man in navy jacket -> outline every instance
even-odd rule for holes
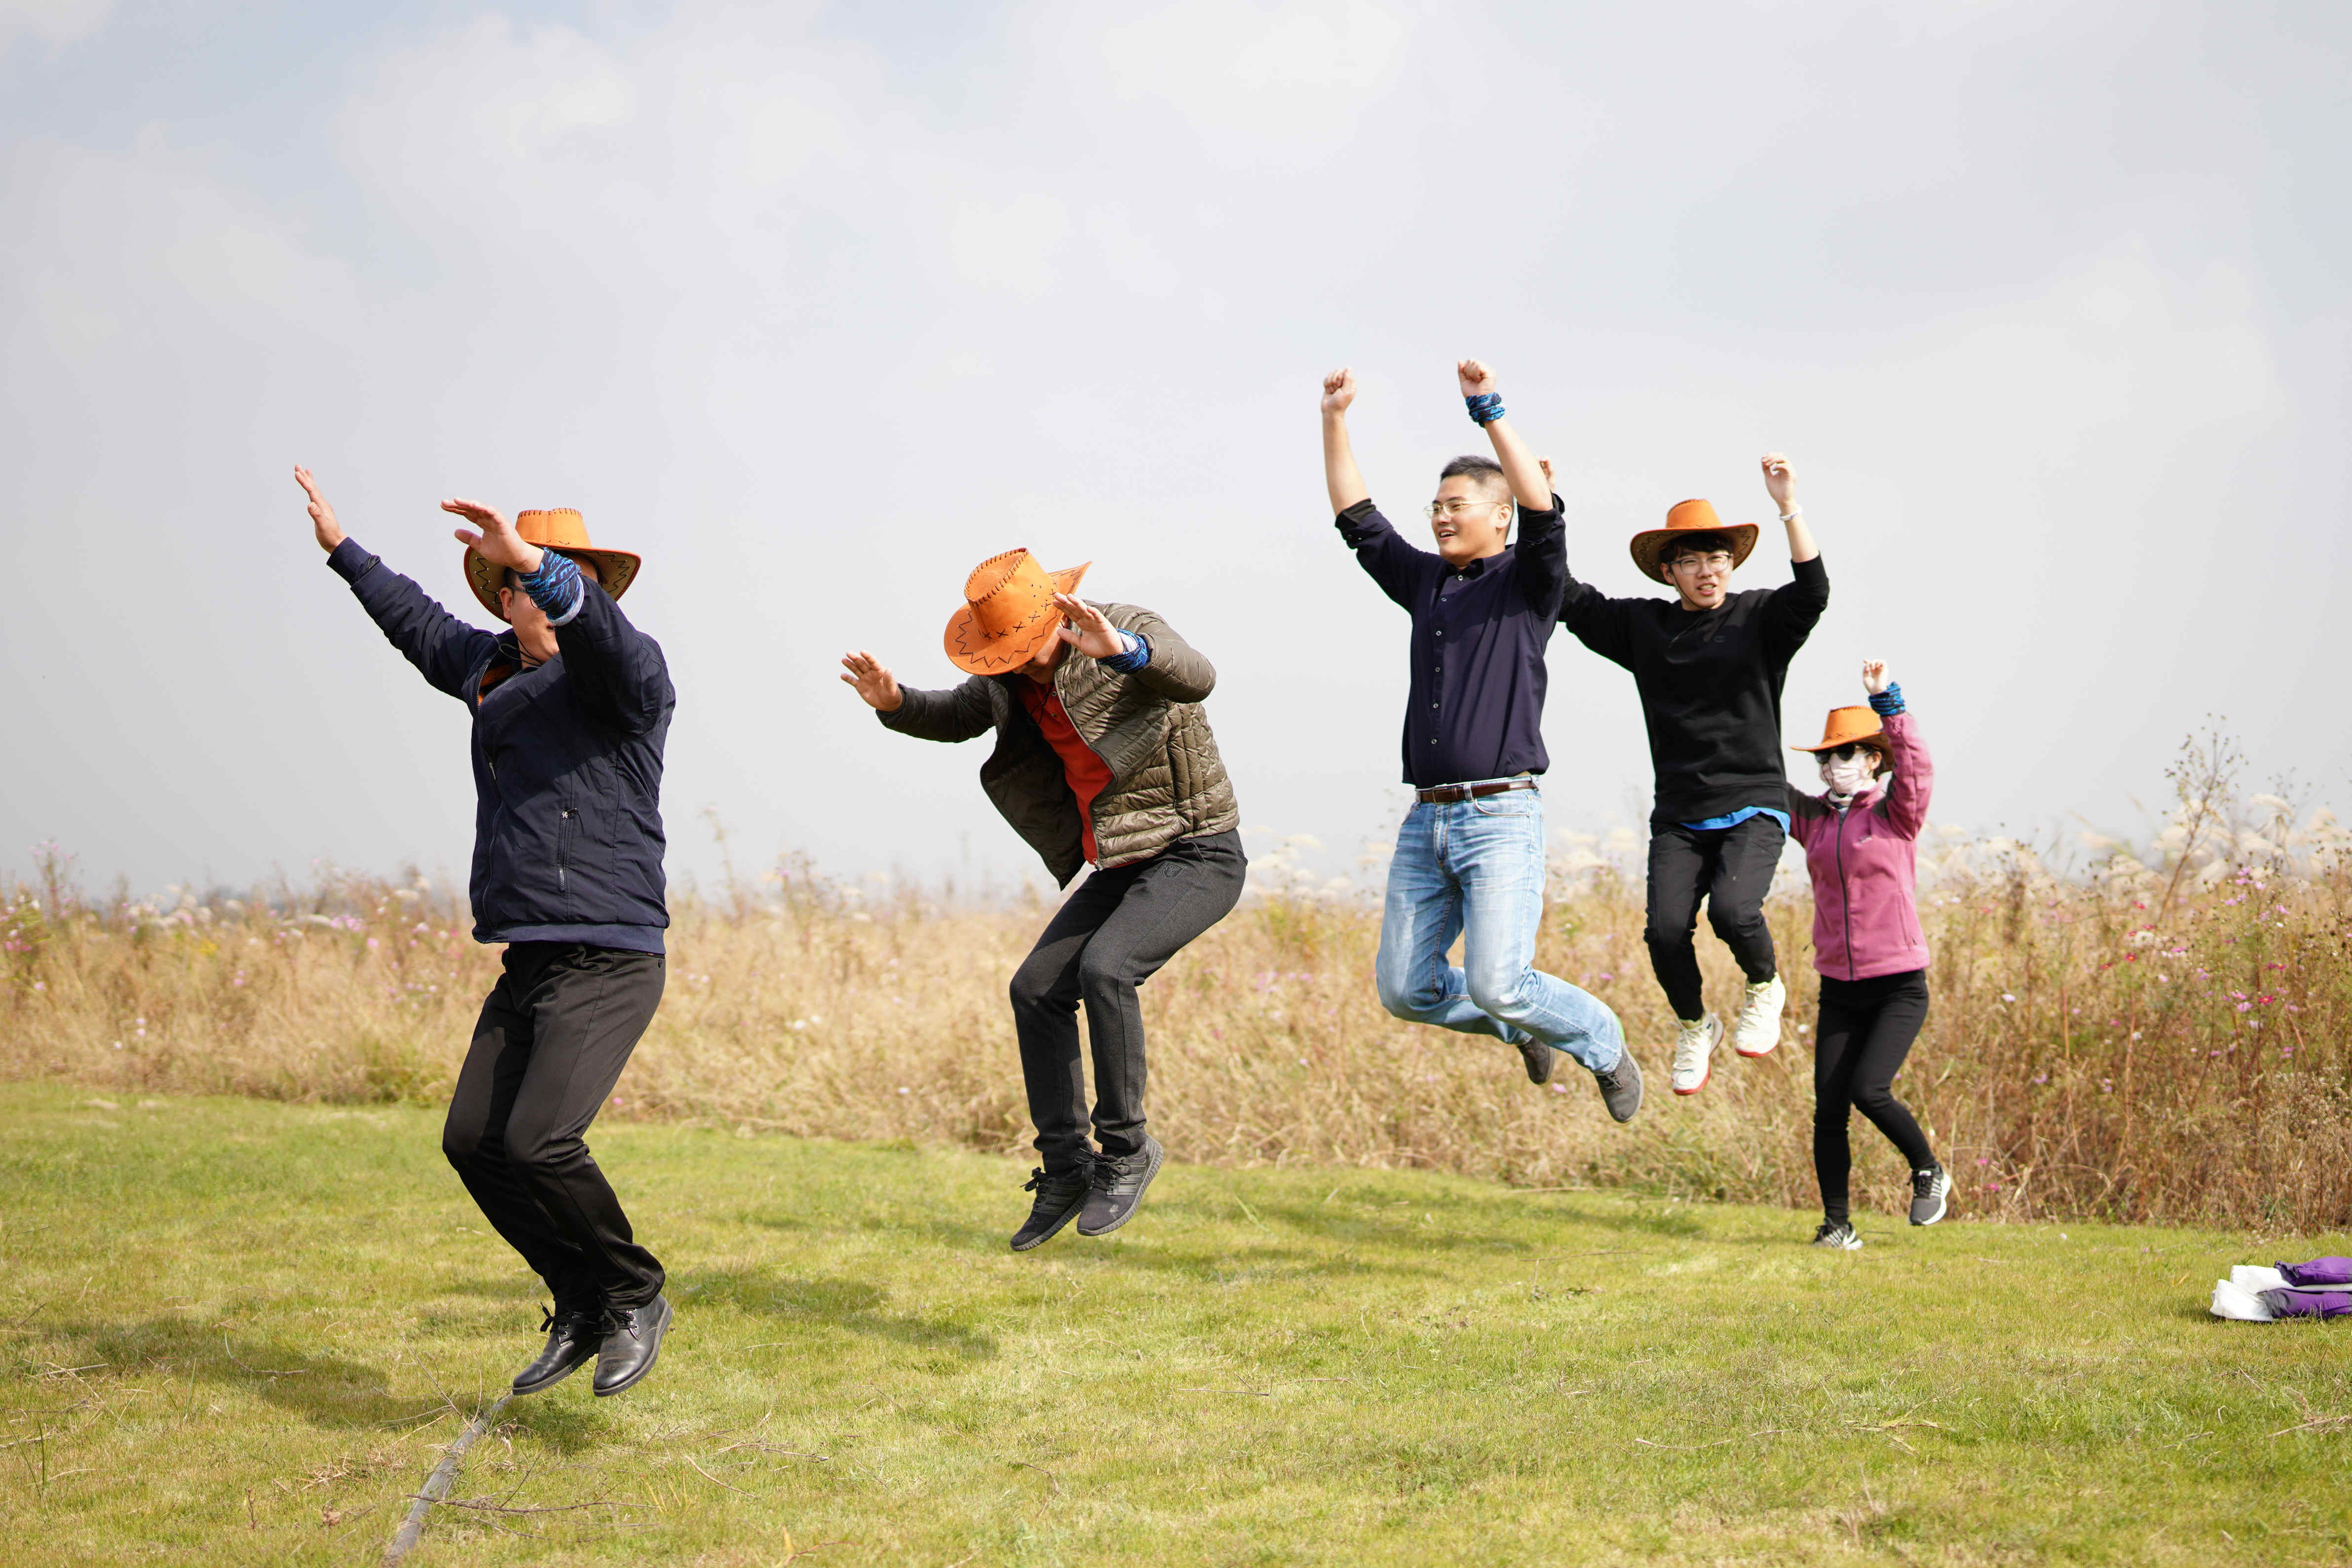
[[[664,742],[676,700],[660,647],[631,625],[614,600],[635,575],[636,557],[591,547],[576,511],[524,512],[516,523],[476,501],[443,502],[479,529],[457,529],[476,595],[512,628],[498,636],[460,620],[344,534],[310,472],[297,468],[320,546],[389,640],[435,688],[467,705],[478,806],[469,890],[477,942],[506,944],[503,974],[485,1003],[448,1110],[443,1150],[489,1222],[546,1282],[553,1299],[545,1349],[513,1382],[518,1394],[547,1388],[593,1358],[595,1394],[619,1394],[651,1371],[670,1316],[660,1263],[642,1246],[583,1139],[654,1014],[665,984],[664,835],[658,806]]]

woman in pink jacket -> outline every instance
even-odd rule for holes
[[[1850,1110],[1857,1108],[1900,1149],[1913,1173],[1912,1225],[1932,1225],[1946,1215],[1950,1183],[1913,1115],[1891,1092],[1891,1083],[1922,1027],[1928,1009],[1927,950],[1916,908],[1916,846],[1933,787],[1932,762],[1881,661],[1862,666],[1870,706],[1832,710],[1819,745],[1792,749],[1814,753],[1827,793],[1816,796],[1789,788],[1792,836],[1805,849],[1816,902],[1813,941],[1821,993],[1816,1031],[1814,1157],[1825,1216],[1812,1245],[1849,1250],[1862,1247],[1849,1216]]]

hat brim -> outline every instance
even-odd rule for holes
[[[1885,732],[1883,723],[1879,729],[1837,738],[1826,738],[1817,744],[1792,746],[1788,748],[1793,752],[1814,754],[1856,745],[1867,746],[1891,757],[1891,745]]]
[[[641,556],[631,552],[596,547],[576,546],[542,546],[569,557],[593,571],[607,595],[617,601],[634,582],[641,567]],[[469,545],[465,549],[463,565],[467,584],[485,608],[502,622],[509,619],[499,607],[499,595],[506,569],[488,561]]]
[[[1644,577],[1671,584],[1661,563],[1667,545],[1696,533],[1709,532],[1724,535],[1732,541],[1735,569],[1748,559],[1757,544],[1759,533],[1759,525],[1751,524],[1719,524],[1706,528],[1672,528],[1645,531],[1633,536],[1630,548],[1633,561]]]
[[[968,603],[952,615],[945,631],[944,650],[950,662],[969,673],[992,676],[1008,673],[1028,662],[1061,627],[1062,618],[1053,614],[1040,616],[1034,625],[993,640],[977,624],[974,608]],[[1047,573],[1057,594],[1073,595],[1092,563]]]

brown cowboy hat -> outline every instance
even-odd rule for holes
[[[632,552],[592,547],[582,514],[572,508],[521,510],[514,520],[517,533],[529,543],[565,554],[595,574],[604,591],[617,601],[639,572],[642,558]],[[507,618],[499,606],[499,589],[504,584],[506,569],[490,562],[468,545],[464,552],[464,569],[469,586],[488,610],[503,620]]]
[[[1074,592],[1092,563],[1048,574],[1025,547],[991,557],[972,571],[965,585],[966,604],[950,618],[943,641],[948,658],[970,673],[992,675],[1007,673],[1028,662],[1064,623],[1052,596]]]
[[[1730,542],[1735,567],[1745,561],[1756,545],[1759,531],[1756,524],[1722,524],[1709,501],[1696,498],[1680,502],[1669,509],[1665,528],[1638,532],[1631,542],[1632,557],[1644,576],[1671,584],[1661,563],[1665,550],[1680,536],[1696,532],[1719,532]]]
[[[1792,751],[1815,753],[1837,750],[1849,745],[1863,745],[1876,751],[1884,758],[1891,758],[1891,750],[1885,737],[1883,721],[1874,710],[1866,706],[1833,708],[1827,716],[1822,741],[1816,745],[1790,747]]]

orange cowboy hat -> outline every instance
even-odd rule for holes
[[[1671,584],[1661,563],[1665,549],[1680,535],[1700,532],[1719,532],[1730,542],[1735,567],[1743,563],[1753,551],[1759,532],[1757,524],[1725,525],[1719,521],[1713,507],[1706,500],[1693,499],[1677,503],[1669,510],[1665,527],[1636,533],[1630,544],[1634,563],[1645,577]]]
[[[594,574],[606,594],[617,600],[633,582],[640,568],[641,558],[635,553],[592,546],[581,512],[572,508],[521,510],[514,520],[517,533],[527,542],[567,555]],[[470,587],[486,608],[503,621],[506,617],[499,605],[499,591],[505,582],[505,568],[494,564],[468,545],[464,552],[464,571]]]
[[[1791,746],[1792,751],[1813,753],[1833,751],[1851,745],[1867,746],[1891,760],[1891,749],[1885,737],[1883,721],[1874,710],[1866,706],[1833,708],[1827,716],[1822,741],[1814,746]]]
[[[1064,623],[1052,600],[1055,594],[1073,594],[1092,563],[1048,574],[1025,547],[991,557],[973,570],[965,585],[966,604],[950,617],[944,637],[945,652],[952,664],[972,674],[1006,674],[1030,660]]]

